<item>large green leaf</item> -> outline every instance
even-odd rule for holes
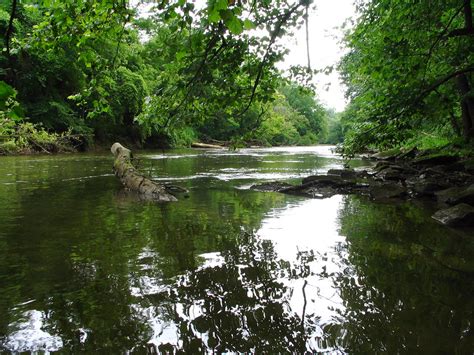
[[[15,97],[16,93],[16,91],[9,85],[3,81],[0,81],[0,110],[6,110],[7,106],[7,100],[11,97]]]
[[[226,20],[225,19],[225,23],[227,27],[232,34],[238,35],[242,33],[243,31],[243,27],[241,22],[237,17],[233,16]]]

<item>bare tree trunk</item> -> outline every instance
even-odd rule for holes
[[[13,85],[15,77],[14,70],[13,65],[14,67],[13,59],[11,55],[11,49],[10,45],[14,30],[14,20],[16,16],[17,8],[17,0],[13,0],[12,2],[9,21],[4,37],[5,53],[7,57],[8,63],[8,68],[6,68],[5,80],[8,84]]]
[[[465,73],[457,76],[457,83],[458,89],[461,95],[461,107],[463,127],[463,135],[467,141],[474,137],[474,100],[469,96],[470,88],[468,78]]]
[[[8,25],[4,38],[4,42],[6,50],[7,57],[10,57],[10,43],[13,32],[14,27],[13,22],[15,18],[16,14],[17,4],[17,0],[13,0],[12,2],[10,16]]]
[[[449,36],[453,37],[454,36],[470,36],[474,35],[474,31],[473,16],[472,11],[471,0],[464,0],[464,16],[465,24],[464,28],[458,29],[456,29],[450,32]]]
[[[139,193],[147,199],[158,201],[176,201],[178,200],[174,195],[170,193],[170,190],[185,192],[185,189],[165,185],[154,182],[139,173],[133,165],[131,161],[132,157],[132,154],[130,150],[124,147],[119,143],[114,143],[111,148],[111,152],[115,155],[114,170],[115,174],[120,180],[123,185],[128,189]]]

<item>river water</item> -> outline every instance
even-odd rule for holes
[[[145,152],[138,155],[140,169],[154,178],[189,188],[189,197],[174,203],[160,204],[143,201],[122,189],[111,171],[112,155],[67,155],[0,158],[0,352],[45,351],[115,353],[172,352],[199,353],[214,352],[293,353],[314,352],[335,354],[354,353],[472,353],[474,348],[474,234],[472,230],[454,230],[439,225],[429,217],[435,208],[429,203],[396,201],[380,204],[363,197],[337,195],[327,199],[313,199],[249,190],[251,184],[270,180],[299,181],[302,177],[342,167],[344,162],[326,146],[297,148],[243,149],[236,152],[209,150],[184,150]],[[370,163],[355,159],[348,164],[358,169]]]

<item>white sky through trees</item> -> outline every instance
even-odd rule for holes
[[[318,70],[330,66],[336,66],[345,50],[341,47],[344,31],[341,26],[350,18],[355,18],[355,7],[352,0],[314,0],[312,7],[317,7],[309,12],[309,34],[311,67]],[[317,93],[322,104],[328,108],[332,108],[339,112],[344,110],[346,103],[344,96],[344,88],[340,81],[338,73],[334,70],[330,75],[320,74],[316,75],[313,80],[317,87]],[[307,66],[306,38],[305,25],[295,32],[293,37],[284,37],[280,43],[284,44],[289,49],[289,53],[283,62],[278,65],[279,69],[285,70],[294,65]],[[148,10],[155,4],[149,1],[144,3],[139,0],[130,0],[131,5],[136,7],[139,3],[140,16],[145,17],[149,16]],[[196,6],[205,5],[205,0],[196,0]]]
[[[348,18],[355,18],[355,7],[352,0],[315,0],[316,10],[311,10],[309,16],[309,41],[311,65],[312,69],[322,69],[328,66],[335,66],[345,51],[342,47],[341,41],[343,37],[344,31],[341,27]],[[340,82],[338,73],[335,71],[328,75],[322,74],[315,75],[314,82],[318,88],[317,93],[320,100],[327,108],[333,108],[337,111],[343,111],[346,105],[346,101],[344,98],[344,87]],[[302,28],[295,32],[295,36],[286,39],[286,45],[290,52],[286,57],[284,62],[279,65],[280,69],[286,69],[292,65],[307,66],[306,39],[305,27],[303,24]]]

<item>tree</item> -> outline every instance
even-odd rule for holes
[[[144,112],[137,119],[148,135],[154,133],[163,135],[190,125],[207,136],[212,131],[217,131],[213,138],[230,138],[236,135],[242,135],[255,129],[260,125],[262,116],[262,106],[273,99],[273,95],[278,88],[280,75],[275,68],[275,63],[283,57],[285,50],[277,41],[291,28],[298,24],[299,17],[307,4],[302,1],[289,2],[285,1],[256,3],[217,1],[210,1],[205,9],[197,10],[192,3],[181,1],[164,6],[158,6],[151,21],[147,21],[144,27],[152,37],[145,47],[147,62],[156,74],[150,99]],[[252,30],[259,29],[259,33]]]
[[[94,131],[95,136],[102,141],[125,135],[136,141],[155,135],[169,140],[187,130],[209,131],[207,125],[226,128],[229,138],[255,130],[262,123],[263,107],[274,98],[281,76],[274,65],[285,55],[285,49],[278,40],[293,28],[302,24],[301,17],[311,1],[301,0],[252,3],[239,1],[211,0],[203,7],[197,7],[192,1],[180,0],[160,3],[153,7],[151,17],[143,20],[128,1],[109,0],[100,2],[46,0],[38,2],[12,0],[1,3],[0,24],[5,49],[0,56],[3,70],[0,78],[17,91],[18,102],[24,109],[26,118],[53,131],[64,131],[71,128],[80,133]]]
[[[346,42],[350,50],[340,63],[344,81],[348,88],[347,95],[352,101],[346,116],[354,125],[352,132],[347,141],[348,147],[359,149],[370,144],[381,146],[392,146],[404,141],[423,129],[435,129],[451,125],[449,135],[455,136],[462,116],[462,133],[466,140],[471,140],[474,134],[473,127],[471,88],[474,69],[474,43],[472,35],[472,11],[470,1],[459,0],[439,1],[424,0],[414,4],[407,2],[384,1],[357,2],[360,16],[354,29],[346,37]]]

